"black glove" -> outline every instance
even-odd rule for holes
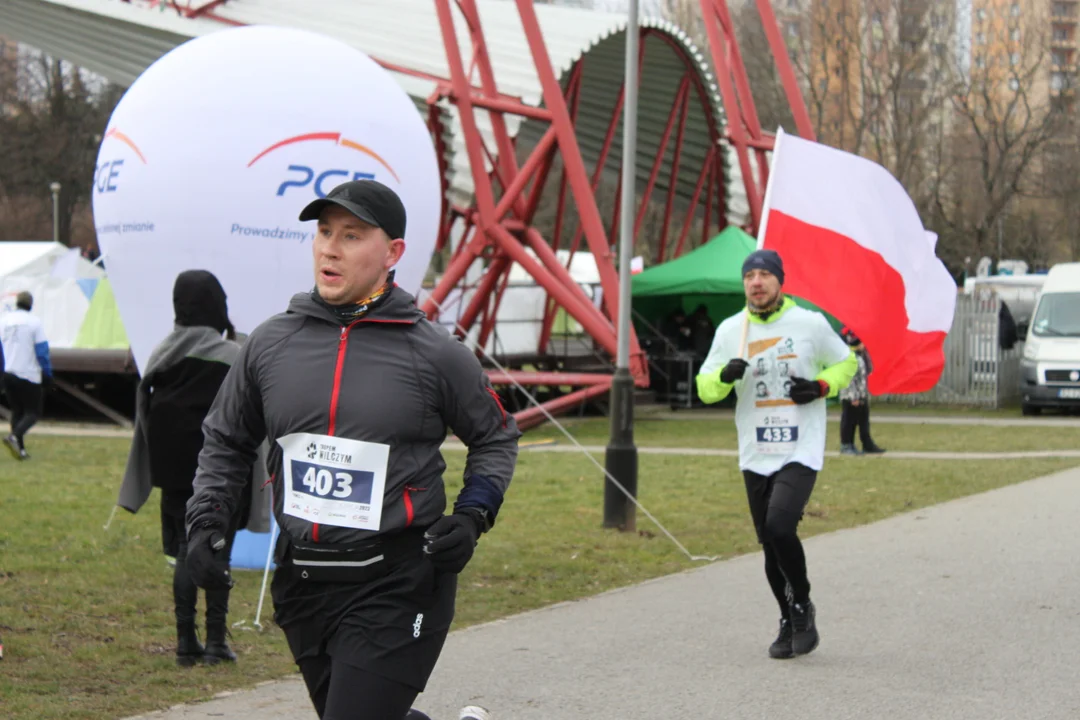
[[[816,380],[810,380],[798,377],[791,377],[792,385],[790,389],[790,397],[793,402],[800,405],[812,402],[824,396],[827,393],[826,386],[823,382]]]
[[[229,518],[228,512],[220,501],[212,497],[204,496],[189,502],[185,519],[188,529],[188,539],[186,561],[189,576],[196,585],[206,590],[226,590],[235,585],[228,568],[230,559],[225,551],[226,543],[225,536]]]
[[[741,358],[732,358],[721,371],[720,376],[721,383],[730,384],[740,379],[742,379],[748,367],[748,362]]]
[[[221,529],[217,527],[206,527],[202,528],[193,528],[188,540],[186,563],[189,576],[195,585],[209,591],[230,589],[235,585],[229,570],[229,556],[224,552],[226,545],[226,539]]]
[[[468,508],[458,512],[441,518],[429,527],[424,535],[426,542],[424,550],[438,570],[453,573],[460,573],[472,557],[484,524],[482,516],[477,512],[471,512]]]

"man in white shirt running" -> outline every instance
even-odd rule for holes
[[[18,460],[29,459],[24,440],[26,434],[39,418],[43,399],[42,383],[52,377],[49,349],[41,321],[30,312],[33,304],[32,294],[24,290],[16,296],[16,310],[0,314],[0,346],[2,353],[0,368],[3,372],[3,385],[12,412],[11,421],[11,434],[4,439],[4,443]]]
[[[742,266],[747,308],[718,326],[712,346],[696,380],[698,394],[704,403],[716,403],[735,390],[737,394],[736,413],[740,458],[753,523],[764,552],[766,577],[781,610],[780,632],[768,651],[772,658],[788,658],[814,651],[819,640],[803,548],[796,531],[823,463],[826,432],[825,397],[833,397],[850,382],[858,366],[855,356],[822,314],[802,308],[782,293],[784,273],[781,257],[773,250],[757,250],[749,255]]]

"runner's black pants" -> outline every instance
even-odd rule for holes
[[[388,720],[404,718],[420,691],[407,685],[356,667],[323,654],[300,659],[298,664],[313,704],[320,720]]]
[[[750,510],[757,535],[764,552],[766,577],[783,615],[787,617],[789,602],[805,604],[809,599],[810,588],[804,551],[796,532],[816,481],[816,471],[798,463],[790,463],[771,475],[766,476],[743,470]]]
[[[11,431],[18,443],[20,449],[25,449],[24,438],[27,433],[40,417],[43,397],[42,386],[6,372],[3,376],[4,387],[11,409]]]

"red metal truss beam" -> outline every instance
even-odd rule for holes
[[[617,276],[581,158],[567,104],[553,70],[530,2],[518,2],[518,8],[543,91],[545,107],[551,115],[551,130],[520,170],[516,166],[513,145],[499,110],[488,109],[498,153],[492,168],[505,187],[497,206],[491,175],[486,170],[475,113],[480,104],[472,99],[498,94],[475,0],[457,2],[465,16],[475,51],[473,61],[482,87],[476,88],[469,83],[460,53],[449,0],[435,0],[451,75],[452,100],[457,103],[473,177],[478,223],[486,243],[499,249],[520,265],[613,356],[617,349],[613,321],[599,312],[558,261],[552,249],[529,224],[529,209],[534,209],[555,145],[561,153],[568,182],[583,222],[586,239],[596,259],[612,316],[616,311]],[[480,253],[471,249],[454,260],[433,294],[433,300],[440,303]],[[635,363],[631,370],[640,384],[647,384],[647,365],[635,339],[631,338]],[[518,238],[510,232],[507,211],[526,226]],[[533,184],[530,202],[526,203],[524,193],[531,179]],[[537,256],[535,260],[524,250],[523,239]],[[494,287],[497,281],[493,279],[485,289]]]
[[[612,381],[612,374],[555,372],[501,371],[488,369],[487,374],[493,384],[509,384],[514,381],[523,386],[588,386],[606,384],[610,385]]]
[[[707,176],[711,176],[712,168],[720,151],[716,145],[707,155],[699,175],[683,225],[675,250],[675,257],[681,256],[685,241],[689,233],[704,186],[705,181]]]
[[[184,9],[184,13],[187,18],[195,18],[209,14],[216,8],[225,4],[228,0],[212,0],[194,8],[190,7],[190,1],[188,7]],[[175,1],[173,4],[176,5]]]
[[[737,155],[750,209],[750,230],[755,233],[760,224],[764,191],[767,185],[769,172],[766,151],[772,147],[773,138],[762,131],[726,0],[700,0],[700,5],[728,123],[726,134]],[[793,72],[790,59],[769,0],[756,0],[756,5],[800,136],[811,139],[815,137],[806,107]],[[755,156],[758,172],[756,181],[751,168],[750,154],[752,150]]]
[[[765,34],[770,45],[778,73],[792,112],[797,131],[800,137],[810,140],[817,140],[802,93],[794,73],[790,57],[779,28],[770,0],[757,0],[757,5]]]
[[[541,407],[532,407],[515,414],[515,419],[520,429],[524,430],[542,423],[546,419],[545,410],[552,415],[579,406],[590,399],[610,393],[611,381],[605,383],[595,384],[573,392],[546,403]]]
[[[608,237],[604,231],[569,112],[543,38],[532,0],[516,0],[524,31],[534,62],[542,89],[545,104],[553,116],[552,123],[557,129],[559,146],[581,221],[585,227],[586,240],[595,259],[605,297],[605,303],[612,321],[618,316],[618,279]],[[631,326],[630,349],[630,370],[636,381],[644,385],[648,383],[648,365]],[[609,340],[607,336],[589,332],[606,346]],[[614,342],[615,336],[613,327],[609,341]]]
[[[685,75],[680,83],[660,141],[659,148],[652,167],[634,223],[634,238],[640,234],[640,228],[645,216],[650,198],[667,152],[667,148],[678,116],[689,90],[689,79]],[[677,148],[677,153],[682,148]]]
[[[719,86],[727,117],[727,130],[737,155],[750,209],[752,227],[756,230],[760,222],[764,189],[764,185],[755,182],[750,160],[748,141],[761,139],[761,130],[740,55],[726,0],[699,0]],[[710,197],[712,192],[713,180],[710,176]]]
[[[682,103],[679,109],[679,123],[673,160],[669,181],[669,185],[665,200],[665,212],[660,241],[655,263],[659,264],[665,262],[666,249],[673,209],[676,184],[680,165],[689,101],[689,93],[684,93]],[[702,163],[707,164],[707,159]]]
[[[498,311],[510,281],[509,263],[506,271],[499,276],[500,281],[491,302],[486,307],[485,312],[478,340],[480,347],[486,347],[495,328],[498,316]]]

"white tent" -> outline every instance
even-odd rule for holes
[[[517,263],[510,268],[508,284],[501,300],[496,318],[495,330],[484,351],[490,354],[504,356],[536,353],[539,341],[547,299],[547,291],[541,286]],[[556,255],[560,263],[565,267],[570,259],[569,273],[596,307],[600,306],[602,295],[599,274],[595,260],[591,252],[577,251],[572,258],[567,250],[557,250]],[[463,293],[455,288],[442,305],[439,322],[452,330],[473,294],[471,290]],[[586,351],[590,345],[579,324],[567,316],[564,322],[556,322],[556,329],[562,328],[566,335],[580,336],[566,352],[580,353]],[[418,296],[418,304],[422,304],[431,292],[425,288]],[[469,337],[474,342],[478,333],[478,325],[474,325]],[[468,281],[477,282],[479,273],[474,272]],[[527,247],[526,252],[535,260],[535,253]]]
[[[54,348],[71,348],[74,344],[98,281],[104,276],[104,271],[81,256],[77,248],[69,248],[57,242],[11,241],[0,243],[0,312],[12,309],[15,304],[15,296],[21,291],[29,291],[34,297],[32,313],[42,320],[50,346]]]

